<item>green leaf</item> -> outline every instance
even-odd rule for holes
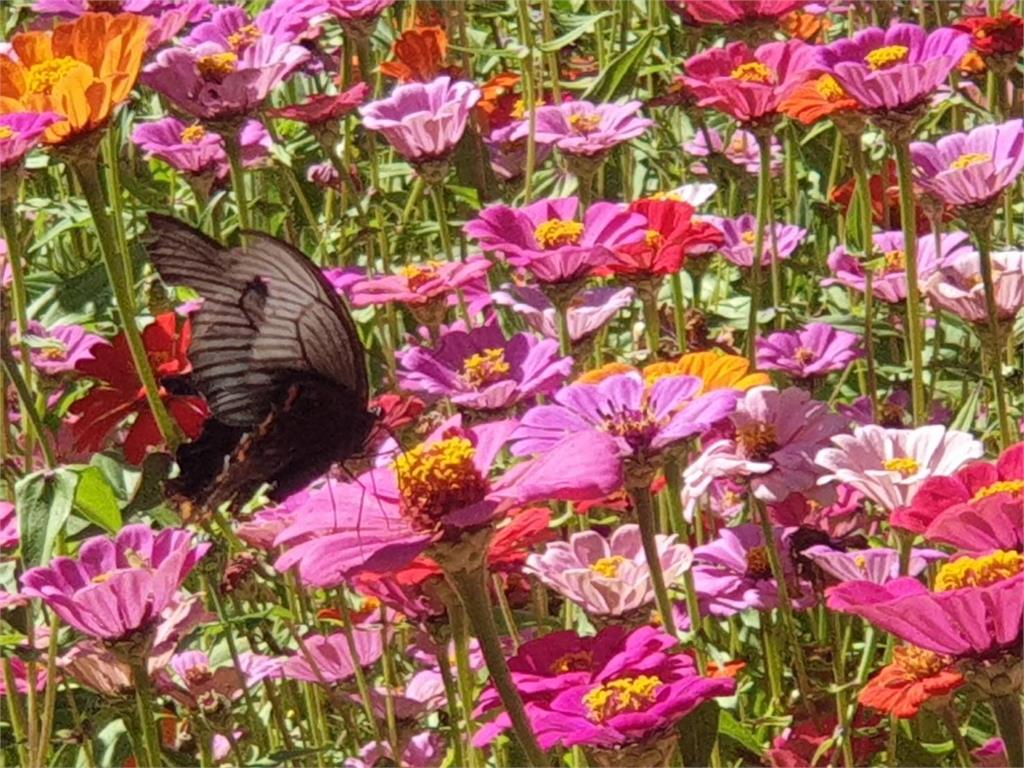
[[[708,700],[684,717],[676,727],[680,737],[679,743],[681,763],[686,766],[699,766],[711,764],[710,756],[717,738],[720,708],[719,704],[713,700]]]
[[[116,494],[104,474],[98,467],[90,466],[79,471],[79,480],[75,494],[75,506],[84,518],[113,534],[120,530],[122,523],[120,508]]]
[[[130,500],[122,512],[129,518],[137,513],[153,509],[164,501],[163,483],[168,478],[174,461],[168,453],[154,452],[147,455],[143,462],[141,476]]]
[[[639,63],[644,59],[659,29],[650,29],[633,46],[628,48],[611,61],[608,66],[594,81],[583,94],[583,99],[598,102],[609,102],[631,90],[639,72]]]
[[[51,558],[55,541],[63,529],[72,509],[79,476],[74,470],[61,468],[33,473],[19,480],[15,487],[16,507],[19,521],[21,554],[27,568],[46,564]]]
[[[755,756],[760,756],[763,751],[763,745],[749,729],[748,727],[738,722],[728,710],[721,710],[719,717],[719,733],[737,744]]]
[[[979,384],[971,392],[954,418],[950,428],[954,430],[969,431],[973,425],[978,413],[983,386]]]
[[[543,42],[535,47],[544,52],[555,52],[569,45],[582,35],[591,31],[596,23],[603,18],[614,15],[614,12],[609,10],[595,14],[578,17],[576,25],[568,31],[560,36],[547,42]]]

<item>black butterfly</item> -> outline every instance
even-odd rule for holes
[[[195,317],[189,356],[193,367],[187,383],[204,397],[212,414],[198,439],[177,449],[180,477],[168,485],[168,492],[182,503],[183,513],[189,514],[192,505],[213,510],[228,500],[243,504],[263,483],[271,484],[270,498],[279,500],[304,487],[331,466],[363,451],[377,417],[368,408],[368,387],[363,348],[348,310],[317,268],[297,249],[269,235],[248,232],[245,247],[226,248],[195,229],[173,218],[152,214],[148,217],[153,233],[146,250],[164,282],[192,287],[205,301]]]

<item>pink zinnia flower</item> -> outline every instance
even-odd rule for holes
[[[635,297],[635,288],[596,287],[577,292],[566,309],[570,337],[574,344],[584,341],[598,332],[618,313],[632,305]],[[536,287],[507,284],[491,295],[496,305],[511,307],[514,312],[522,317],[529,327],[549,338],[558,338],[558,321],[556,308],[543,292]]]
[[[873,235],[873,254],[883,262],[874,268],[872,293],[875,298],[889,303],[898,304],[905,300],[907,289],[904,241],[902,232],[880,232]],[[941,266],[959,257],[972,253],[969,237],[965,232],[943,234],[941,238],[941,252],[936,252],[934,236],[930,234],[918,238],[916,249],[919,281],[923,283]],[[844,246],[839,246],[828,256],[828,266],[835,276],[822,280],[820,285],[827,286],[839,284],[861,292],[865,292],[867,266],[846,250]]]
[[[581,606],[591,616],[606,616],[621,617],[653,604],[655,597],[638,527],[635,523],[617,527],[609,540],[592,530],[573,534],[567,542],[558,541],[547,544],[543,553],[529,555],[525,571],[534,575],[559,594]],[[681,579],[693,560],[689,546],[676,543],[676,535],[655,537],[665,584],[670,587]]]
[[[1014,182],[1024,168],[1024,121],[1018,119],[995,125],[982,125],[966,133],[959,133],[942,136],[936,143],[914,142],[910,148],[915,170],[915,183],[949,205],[964,206],[983,204],[995,199]]]
[[[558,387],[572,371],[572,358],[559,356],[558,342],[552,339],[539,340],[530,333],[518,333],[507,340],[497,323],[489,323],[466,332],[460,330],[450,331],[442,336],[435,350],[417,346],[399,355],[400,366],[399,383],[403,389],[436,397],[447,397],[456,405],[470,409],[490,411],[508,408],[527,398],[549,393]]]
[[[222,136],[206,129],[198,123],[187,123],[174,117],[167,117],[137,125],[131,136],[132,142],[144,151],[147,158],[158,158],[177,170],[192,175],[211,174],[217,180],[226,179],[230,170]],[[272,140],[265,127],[258,120],[246,120],[242,127],[239,136],[242,152],[243,166],[253,167],[262,163],[268,156]]]
[[[92,347],[105,342],[104,338],[86,331],[83,327],[76,325],[55,325],[48,329],[34,321],[30,321],[23,341],[30,347],[30,358],[34,368],[44,375],[56,376],[74,371],[77,364],[81,361],[92,359]],[[20,350],[14,349],[16,357]]]
[[[14,505],[6,501],[0,501],[0,551],[16,548],[20,540],[19,523]]]
[[[823,484],[834,481],[843,482],[859,490],[889,512],[910,504],[925,481],[933,475],[949,475],[968,461],[983,456],[983,446],[968,433],[947,429],[940,425],[931,425],[914,429],[888,429],[874,425],[856,427],[852,435],[842,434],[832,438],[835,447],[822,448],[815,457],[816,463],[830,472],[818,481]]]
[[[191,710],[202,710],[204,706],[217,705],[219,700],[234,701],[240,698],[246,689],[251,689],[263,680],[282,677],[282,660],[246,651],[238,654],[238,667],[228,664],[214,666],[206,652],[194,650],[175,654],[170,660],[166,669],[159,669],[156,678],[156,689]]]
[[[932,305],[988,331],[988,319],[984,287],[980,274],[980,256],[975,252],[969,252],[939,266],[923,284],[923,289]],[[1001,323],[1012,324],[1024,306],[1024,251],[1005,251],[991,254],[994,295],[998,319]]]
[[[840,581],[867,581],[877,584],[885,584],[902,576],[919,576],[931,563],[947,559],[948,555],[938,550],[915,548],[911,550],[907,573],[901,573],[900,554],[897,550],[883,547],[860,549],[837,550],[827,545],[816,545],[803,550],[802,555],[810,560],[829,576]]]
[[[803,7],[808,0],[670,0],[670,5],[673,9],[683,13],[688,20],[700,25],[731,25],[767,21],[777,22],[788,14]]]
[[[537,110],[535,136],[537,142],[553,145],[565,154],[592,157],[602,156],[618,145],[641,135],[653,124],[652,120],[636,116],[643,104],[639,101],[630,101],[624,104],[596,104],[586,101],[566,101],[560,104],[541,107]],[[526,138],[530,131],[529,121],[523,120],[509,138],[514,141]]]
[[[682,146],[687,155],[698,157],[709,157],[713,155],[721,155],[739,170],[752,174],[758,174],[760,167],[760,151],[755,135],[741,128],[734,131],[727,144],[721,133],[712,127],[696,131],[694,138]],[[773,136],[771,140],[771,162],[770,167],[772,175],[778,175],[783,168],[781,143]],[[691,165],[691,171],[696,174],[707,175],[711,171],[706,163],[696,162]]]
[[[884,30],[877,28],[864,29],[849,39],[844,38],[817,50],[817,65],[835,78],[846,93],[856,100],[864,111],[879,112],[912,108],[925,102],[944,82],[970,49],[971,37],[951,28],[940,28],[930,33],[915,24],[897,23]]]
[[[724,239],[720,252],[727,260],[741,267],[752,267],[754,259],[757,222],[754,214],[743,214],[737,218],[731,219],[714,216],[704,217],[707,221],[713,224],[722,232]],[[807,234],[805,228],[779,222],[775,222],[765,228],[763,257],[765,265],[776,259],[781,260],[788,259],[802,242]]]
[[[196,25],[181,43],[186,47],[192,48],[208,43],[216,44],[221,50],[239,52],[264,38],[271,38],[283,44],[295,43],[311,34],[311,23],[314,18],[323,14],[326,9],[326,0],[288,0],[269,4],[266,9],[253,17],[240,5],[230,5],[216,8],[208,21]]]
[[[472,109],[482,96],[481,91],[472,83],[465,81],[453,81],[449,76],[442,76],[428,83],[413,82],[398,86],[387,98],[369,103],[359,108],[365,128],[383,133],[392,146],[409,162],[417,164],[446,159],[464,133]]]
[[[328,11],[343,22],[366,22],[376,20],[384,10],[395,4],[396,0],[327,0]]]
[[[303,648],[284,660],[281,669],[285,678],[330,686],[334,684],[354,677],[356,668],[368,666],[376,662],[384,652],[381,631],[377,629],[356,627],[352,631],[356,652],[356,659],[352,656],[345,632],[337,632],[330,635],[312,634],[300,639]]]
[[[614,248],[643,240],[646,232],[644,216],[623,210],[617,203],[597,202],[585,211],[582,222],[576,220],[580,201],[575,197],[540,200],[519,209],[503,205],[495,205],[485,209],[464,228],[467,235],[477,240],[485,250],[502,254],[511,265],[528,270],[540,283],[568,283],[586,278],[595,267],[605,264]]]
[[[722,48],[712,49],[691,57],[686,63],[683,81],[697,97],[699,106],[713,108],[731,116],[742,123],[751,124],[777,118],[779,104],[791,89],[803,81],[815,55],[815,48],[797,40],[791,40],[784,43],[767,43],[753,50],[742,42],[731,43]]]
[[[78,558],[54,557],[49,566],[33,568],[22,575],[23,594],[41,599],[66,623],[84,634],[110,643],[128,640],[139,633],[152,630],[159,621],[161,614],[175,599],[181,583],[209,548],[209,544],[194,546],[192,534],[185,530],[169,529],[156,533],[145,524],[125,526],[113,540],[103,535],[91,538],[80,547]]]
[[[214,7],[209,0],[119,0],[113,4],[117,13],[129,13],[149,17],[152,21],[147,41],[147,47],[151,50],[155,50],[179,33],[187,24],[196,22],[210,14]],[[76,18],[80,15],[104,10],[102,2],[98,3],[87,0],[35,0],[32,10],[41,15],[51,15],[67,18]]]
[[[955,547],[960,551],[972,553],[984,553],[999,549],[1006,550],[1024,551],[1024,516],[1022,512],[1022,494],[999,493],[988,498],[984,498],[972,503],[955,504],[938,514],[923,532],[926,539]]]
[[[780,331],[757,339],[757,368],[782,371],[798,379],[807,379],[820,377],[832,372],[845,369],[851,362],[864,356],[860,347],[861,339],[859,334],[840,330],[826,323],[810,323],[798,331]]]
[[[14,112],[0,115],[0,169],[10,172],[23,161],[24,156],[35,147],[48,127],[63,120],[61,116],[54,113]]]

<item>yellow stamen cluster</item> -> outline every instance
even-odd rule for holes
[[[614,556],[604,557],[599,559],[590,566],[590,570],[602,577],[613,579],[618,577],[619,568],[626,559],[620,555],[612,555]]]
[[[748,230],[741,233],[741,238],[743,242],[749,245],[753,245],[756,240],[756,234],[754,230]]]
[[[206,130],[202,125],[197,124],[186,127],[180,135],[180,139],[183,143],[190,144],[197,144],[206,136]]]
[[[906,270],[906,255],[904,251],[900,250],[891,250],[884,253],[883,257],[884,263],[878,271],[883,274],[887,274],[891,272]]]
[[[816,359],[816,355],[814,351],[805,347],[798,347],[793,354],[793,358],[799,363],[805,365],[811,363]]]
[[[1004,480],[995,482],[980,489],[975,493],[971,500],[973,502],[977,502],[997,494],[1006,493],[1019,496],[1024,492],[1024,480]]]
[[[587,670],[593,666],[593,657],[589,652],[580,650],[568,653],[555,660],[550,669],[552,674],[564,674],[570,672]]]
[[[400,272],[407,280],[408,286],[410,290],[415,291],[427,283],[434,280],[438,277],[438,268],[441,262],[433,261],[421,264],[411,264],[401,267]]]
[[[196,65],[200,74],[204,79],[218,82],[236,70],[238,58],[234,52],[230,51],[202,56],[197,60]]]
[[[910,645],[903,645],[893,649],[893,663],[910,678],[918,680],[925,679],[936,675],[944,670],[952,664],[952,658],[929,650]]]
[[[908,477],[918,472],[920,468],[919,462],[911,457],[896,457],[886,460],[883,464],[884,468],[889,471],[897,472],[904,477]]]
[[[991,154],[976,152],[962,154],[950,164],[950,169],[958,170],[962,170],[981,163],[989,162],[993,159]]]
[[[769,85],[773,83],[775,79],[775,74],[768,66],[760,62],[755,61],[742,64],[734,69],[730,74],[731,78],[751,82]]]
[[[833,76],[827,74],[822,76],[816,81],[815,88],[819,95],[826,100],[830,102],[835,102],[847,97],[847,95],[843,88]]]
[[[760,579],[767,579],[772,577],[770,562],[766,546],[755,546],[750,549],[747,554],[747,566],[746,575],[753,578]]]
[[[573,130],[577,133],[582,134],[588,134],[596,130],[599,126],[601,122],[601,115],[598,113],[582,114],[577,113],[569,116],[568,121]]]
[[[900,45],[889,45],[872,51],[865,56],[865,62],[871,70],[876,70],[883,69],[903,61],[907,58],[909,51],[908,47]]]
[[[474,464],[475,448],[468,438],[457,436],[416,447],[396,459],[393,465],[397,478],[403,513],[414,522],[426,528],[432,528],[449,512],[481,501],[488,491],[488,484]]]
[[[49,94],[55,84],[64,78],[72,71],[82,64],[73,57],[66,56],[50,59],[33,65],[27,72],[26,81],[27,90],[33,94]]]
[[[505,360],[503,348],[490,348],[469,357],[463,363],[462,377],[470,386],[478,388],[483,387],[505,378],[511,369],[510,364]]]
[[[776,427],[772,424],[763,422],[752,422],[741,427],[737,431],[736,440],[746,458],[756,461],[764,461],[778,448]]]
[[[582,698],[589,711],[590,719],[595,722],[602,723],[619,714],[642,711],[650,707],[655,701],[657,693],[663,683],[661,679],[653,675],[641,675],[631,678],[622,678],[608,682],[593,689]]]
[[[262,36],[262,32],[253,24],[248,24],[241,27],[234,33],[228,36],[227,41],[234,51],[240,51],[256,42]]]
[[[645,235],[645,242],[647,246],[652,247],[658,246],[662,239],[662,235],[658,230],[652,229],[647,229]]]
[[[16,138],[17,134],[11,127],[7,126],[0,126],[0,140],[7,140],[12,138]]]
[[[536,242],[544,249],[552,249],[564,246],[578,244],[583,234],[583,224],[571,220],[551,219],[544,222],[537,227],[534,234]]]
[[[1001,550],[978,558],[965,557],[943,564],[935,579],[935,591],[939,592],[968,587],[984,587],[1010,578],[1024,571],[1024,555],[1018,552]]]

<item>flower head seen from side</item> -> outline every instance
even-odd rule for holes
[[[727,143],[719,131],[709,126],[704,129],[697,131],[693,139],[685,143],[683,149],[688,155],[700,158],[714,158],[719,156],[728,162],[727,169],[737,175],[754,174],[758,173],[760,165],[760,149],[754,134],[741,128],[735,129]],[[772,137],[770,147],[770,170],[773,176],[782,172],[782,147],[777,138]],[[706,162],[697,161],[691,165],[691,172],[701,175],[708,175],[715,164],[714,161]]]
[[[487,259],[478,257],[461,262],[409,262],[390,275],[369,276],[353,283],[348,290],[353,306],[360,307],[396,303],[404,304],[424,324],[436,324],[442,321],[448,305],[456,300],[459,289],[466,290],[476,283],[481,282],[486,285],[485,276],[492,265]]]
[[[982,334],[988,332],[986,305],[979,255],[975,252],[968,252],[939,266],[921,286],[933,306],[946,311],[973,325]],[[1024,251],[1004,251],[991,254],[995,305],[1000,336],[1015,321],[1024,305]]]
[[[729,389],[744,392],[754,387],[771,384],[768,374],[750,370],[750,361],[745,357],[725,353],[715,350],[708,350],[684,354],[675,361],[651,364],[644,368],[644,375],[650,382],[665,374],[695,376],[703,381],[702,392],[708,392],[720,389]]]
[[[58,376],[73,372],[79,363],[93,358],[92,351],[94,347],[106,342],[101,336],[87,332],[83,327],[76,325],[57,325],[47,328],[35,322],[30,322],[24,340],[30,350],[30,358],[35,369],[47,376]]]
[[[199,122],[186,123],[174,117],[166,117],[154,121],[138,124],[132,134],[131,141],[145,152],[148,158],[157,158],[179,171],[194,176],[211,175],[214,180],[221,181],[227,178],[229,171],[229,164],[222,135],[205,129]],[[270,147],[270,137],[265,127],[258,120],[247,120],[242,125],[239,135],[243,165],[247,167],[256,166],[267,157]]]
[[[157,533],[144,524],[125,526],[114,539],[103,536],[94,537],[83,544],[76,559],[56,557],[49,566],[35,568],[22,575],[23,594],[41,599],[65,622],[83,634],[108,643],[123,643],[138,638],[147,652],[161,614],[173,601],[182,582],[208,548],[207,544],[194,545],[192,534],[184,530],[170,529]]]
[[[568,542],[557,541],[548,544],[542,553],[529,555],[526,571],[533,574],[559,594],[581,606],[592,617],[623,617],[653,604],[655,597],[637,525],[629,524],[617,528],[609,539],[593,531],[572,534]],[[666,585],[671,585],[680,580],[693,560],[689,547],[675,543],[675,536],[658,536],[656,540]]]
[[[864,356],[860,346],[861,338],[858,334],[840,330],[827,323],[810,323],[797,331],[780,331],[757,339],[757,352],[758,368],[782,371],[798,379],[815,379],[846,368],[852,361]]]
[[[346,633],[338,632],[330,635],[312,634],[301,639],[302,648],[283,661],[281,668],[284,678],[330,686],[354,677],[357,668],[371,665],[381,657],[383,648],[381,632],[377,629],[360,627],[353,630],[352,634],[356,653],[352,653]]]
[[[724,239],[720,252],[726,260],[741,267],[751,267],[754,261],[756,233],[756,217],[751,214],[744,214],[734,219],[723,218],[708,216],[707,220],[713,224],[722,232]],[[788,259],[803,241],[807,233],[805,229],[794,225],[774,222],[765,234],[765,257],[767,261]]]
[[[828,265],[834,276],[820,281],[823,286],[839,284],[863,293],[866,289],[866,271],[872,270],[874,296],[887,303],[898,304],[905,300],[907,291],[906,262],[903,236],[901,232],[883,232],[873,235],[874,252],[879,255],[874,265],[863,263],[841,246],[834,250],[828,257]],[[923,236],[918,238],[916,246],[919,281],[926,284],[929,277],[943,265],[973,252],[967,233],[944,233],[941,237],[940,249],[937,253],[934,236]]]
[[[317,93],[310,95],[304,102],[269,109],[265,112],[272,117],[297,121],[308,125],[315,130],[325,124],[329,125],[351,113],[364,101],[369,91],[367,84],[361,82],[355,84],[346,90],[335,94]]]
[[[1024,171],[1024,121],[1018,119],[995,125],[982,125],[966,133],[956,133],[943,136],[934,143],[916,142],[911,144],[910,149],[915,171],[915,182],[923,189],[950,205],[959,207],[984,205],[996,199]]]
[[[970,34],[972,52],[980,56],[986,68],[992,69],[1000,78],[1013,71],[1019,60],[1024,43],[1024,19],[1005,9],[997,16],[966,16],[952,25],[954,29]]]
[[[674,9],[684,12],[688,21],[700,25],[720,25],[727,26],[769,22],[777,24],[786,16],[806,5],[806,0],[687,0],[683,2],[673,0],[670,4]]]
[[[575,294],[566,309],[569,334],[574,346],[585,343],[604,327],[619,313],[633,304],[636,290],[632,287],[619,287],[603,286],[583,290]],[[509,307],[523,318],[530,328],[548,338],[558,338],[557,310],[543,291],[535,286],[507,284],[491,295],[496,305]]]
[[[860,31],[851,38],[839,40],[817,50],[817,66],[832,76],[847,93],[859,103],[864,111],[874,113],[909,110],[921,106],[944,82],[954,67],[959,63],[970,48],[970,37],[954,29],[942,28],[929,32],[916,24],[896,23],[886,29],[870,28]]]
[[[92,359],[80,361],[76,366],[77,372],[94,380],[95,384],[87,395],[71,404],[71,412],[78,417],[72,426],[72,438],[79,450],[98,451],[111,432],[130,416],[136,416],[124,441],[125,456],[132,464],[141,464],[148,448],[162,442],[155,418],[149,408],[124,335],[120,334],[112,343],[92,346]],[[158,316],[142,333],[142,339],[157,379],[187,374],[191,367],[186,355],[191,336],[190,322],[186,321],[179,330],[177,316],[172,312]],[[173,394],[161,387],[160,394],[173,418],[190,438],[197,438],[208,415],[204,402],[199,396]]]
[[[838,550],[822,543],[805,549],[802,554],[809,559],[831,577],[840,581],[868,581],[878,584],[884,584],[903,575],[916,576],[925,570],[931,563],[943,561],[949,556],[945,553],[937,550],[915,548],[911,550],[906,573],[901,575],[900,553],[895,549],[881,547],[858,549]]]
[[[887,429],[873,424],[856,427],[852,435],[843,434],[832,437],[833,447],[822,448],[815,458],[816,463],[829,472],[820,479],[821,484],[836,481],[845,483],[859,490],[884,509],[890,512],[909,505],[925,481],[932,475],[949,475],[969,460],[981,458],[983,446],[968,433],[947,429],[940,425],[931,425],[914,429]]]
[[[442,337],[436,349],[415,347],[400,355],[401,369],[399,383],[404,389],[436,397],[446,397],[459,406],[475,410],[492,411],[508,408],[527,398],[549,393],[558,387],[571,372],[572,359],[558,355],[558,343],[552,339],[540,340],[530,333],[520,333],[506,339],[498,324],[490,323],[468,331],[450,331]]]
[[[901,645],[893,649],[893,660],[870,679],[857,696],[861,704],[897,717],[907,719],[916,717],[922,708],[943,706],[948,703],[952,694],[965,683],[964,677],[955,667],[951,657],[910,645]]]
[[[39,144],[47,128],[63,120],[61,116],[53,112],[13,112],[0,115],[0,169],[10,171],[20,166],[26,154]]]
[[[642,104],[638,101],[632,101],[622,104],[595,104],[585,101],[574,100],[555,105],[541,107],[537,110],[535,135],[538,142],[552,145],[564,154],[591,158],[603,156],[616,146],[641,135],[653,124],[652,120],[637,116]],[[524,120],[510,138],[514,140],[524,138],[530,129],[528,121]]]
[[[131,14],[89,13],[69,22],[57,24],[52,31],[21,32],[12,36],[10,52],[0,53],[0,113],[24,112],[55,113],[63,119],[48,126],[43,134],[43,143],[51,145],[64,144],[104,127],[117,107],[128,99],[138,77],[151,23],[149,19]]]

